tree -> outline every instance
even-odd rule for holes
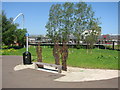
[[[26,31],[27,33],[26,29],[17,29],[17,26],[19,26],[17,23],[13,24],[12,21],[13,23],[13,18],[9,18],[8,20],[4,11],[2,11],[2,42],[6,45],[14,45],[15,41],[18,43],[19,43],[20,46],[23,46],[25,43],[25,39],[24,39]]]
[[[9,45],[13,44],[15,39],[15,35],[16,25],[12,24],[12,20],[11,19],[7,19],[6,15],[5,14],[3,10],[2,15],[2,40],[5,45]]]
[[[94,19],[90,21],[89,26],[89,31],[88,29],[89,33],[86,37],[85,40],[87,44],[87,52],[88,54],[88,49],[91,49],[91,54],[92,52],[92,50],[94,45],[97,40],[97,38],[100,34],[101,32],[101,28],[102,27],[98,26],[98,21],[95,20],[98,20],[94,18]],[[94,20],[94,21],[93,22],[93,20]]]
[[[67,43],[69,40],[69,36],[71,35],[73,28],[73,15],[74,9],[73,8],[74,4],[73,3],[69,3],[67,2],[62,5],[63,9],[62,7],[62,13],[61,26],[60,31],[62,39],[63,46],[61,52],[62,65],[62,69],[66,71],[67,71],[67,65],[68,51]]]
[[[18,45],[23,47],[24,46],[26,41],[25,40],[24,38],[26,33],[27,33],[27,30],[25,29],[17,29],[15,33],[17,43],[20,44]]]
[[[83,2],[77,3],[73,3],[65,2],[67,3],[53,5],[51,6],[49,14],[49,20],[46,25],[47,31],[47,35],[52,39],[55,44],[56,44],[58,44],[54,42],[58,41],[56,42],[62,42],[63,44],[63,46],[61,50],[61,55],[63,70],[67,71],[67,61],[66,61],[68,57],[68,51],[67,42],[69,41],[70,37],[70,35],[74,35],[77,39],[78,45],[80,40],[84,40],[81,37],[83,32],[86,30],[90,30],[94,28],[94,30],[95,32],[97,28],[98,29],[99,26],[98,25],[96,18],[94,18],[94,12],[92,11],[92,7],[87,5],[87,4]],[[54,52],[58,52],[56,51],[55,50],[59,50],[57,49],[55,49],[57,47],[54,47],[54,50]],[[90,42],[92,39],[90,40],[89,38]],[[55,46],[56,46],[57,45],[53,45]],[[92,25],[91,23],[92,21]],[[56,54],[52,54],[54,55]],[[57,58],[57,55],[56,56]]]

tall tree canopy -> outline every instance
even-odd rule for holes
[[[100,32],[99,22],[98,18],[95,18],[94,11],[92,9],[91,5],[87,5],[85,2],[73,3],[67,2],[63,4],[56,4],[55,6],[55,4],[51,6],[49,14],[49,19],[47,25],[46,23],[47,34],[50,38],[54,39],[53,40],[61,37],[62,42],[63,40],[67,41],[69,40],[69,36],[72,34],[77,38],[78,42],[82,39],[81,36],[81,35],[85,30],[89,30],[98,31]]]

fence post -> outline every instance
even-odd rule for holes
[[[114,50],[114,48],[115,44],[114,46],[115,41],[113,41],[113,45],[112,49]]]

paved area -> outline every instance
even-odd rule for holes
[[[114,78],[118,77],[118,70],[102,69],[89,69],[85,68],[71,67],[68,66],[67,69],[67,71],[66,71],[61,70],[63,71],[59,74],[66,75],[56,79],[54,79],[54,81],[65,82],[79,82],[92,81],[101,80],[105,80]],[[33,63],[29,65],[25,65],[21,64],[15,66],[14,69],[16,71],[25,69],[30,68],[30,69],[34,69],[42,71],[54,73],[58,73],[58,69],[55,69],[55,67],[51,67],[51,66],[44,65],[44,68],[37,68],[37,66],[33,61]]]
[[[118,88],[118,78],[116,78],[105,80],[94,81],[78,82],[63,82],[53,81],[56,79],[65,76],[60,74],[48,72],[35,70],[36,69],[27,69],[16,71],[14,71],[14,67],[17,65],[21,64],[22,62],[22,57],[20,56],[2,56],[2,64],[3,68],[1,69],[3,69],[2,74],[2,88]]]

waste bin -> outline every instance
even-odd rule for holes
[[[32,64],[31,59],[31,53],[27,51],[28,52],[24,52],[23,55],[23,62],[24,66],[26,64]]]

